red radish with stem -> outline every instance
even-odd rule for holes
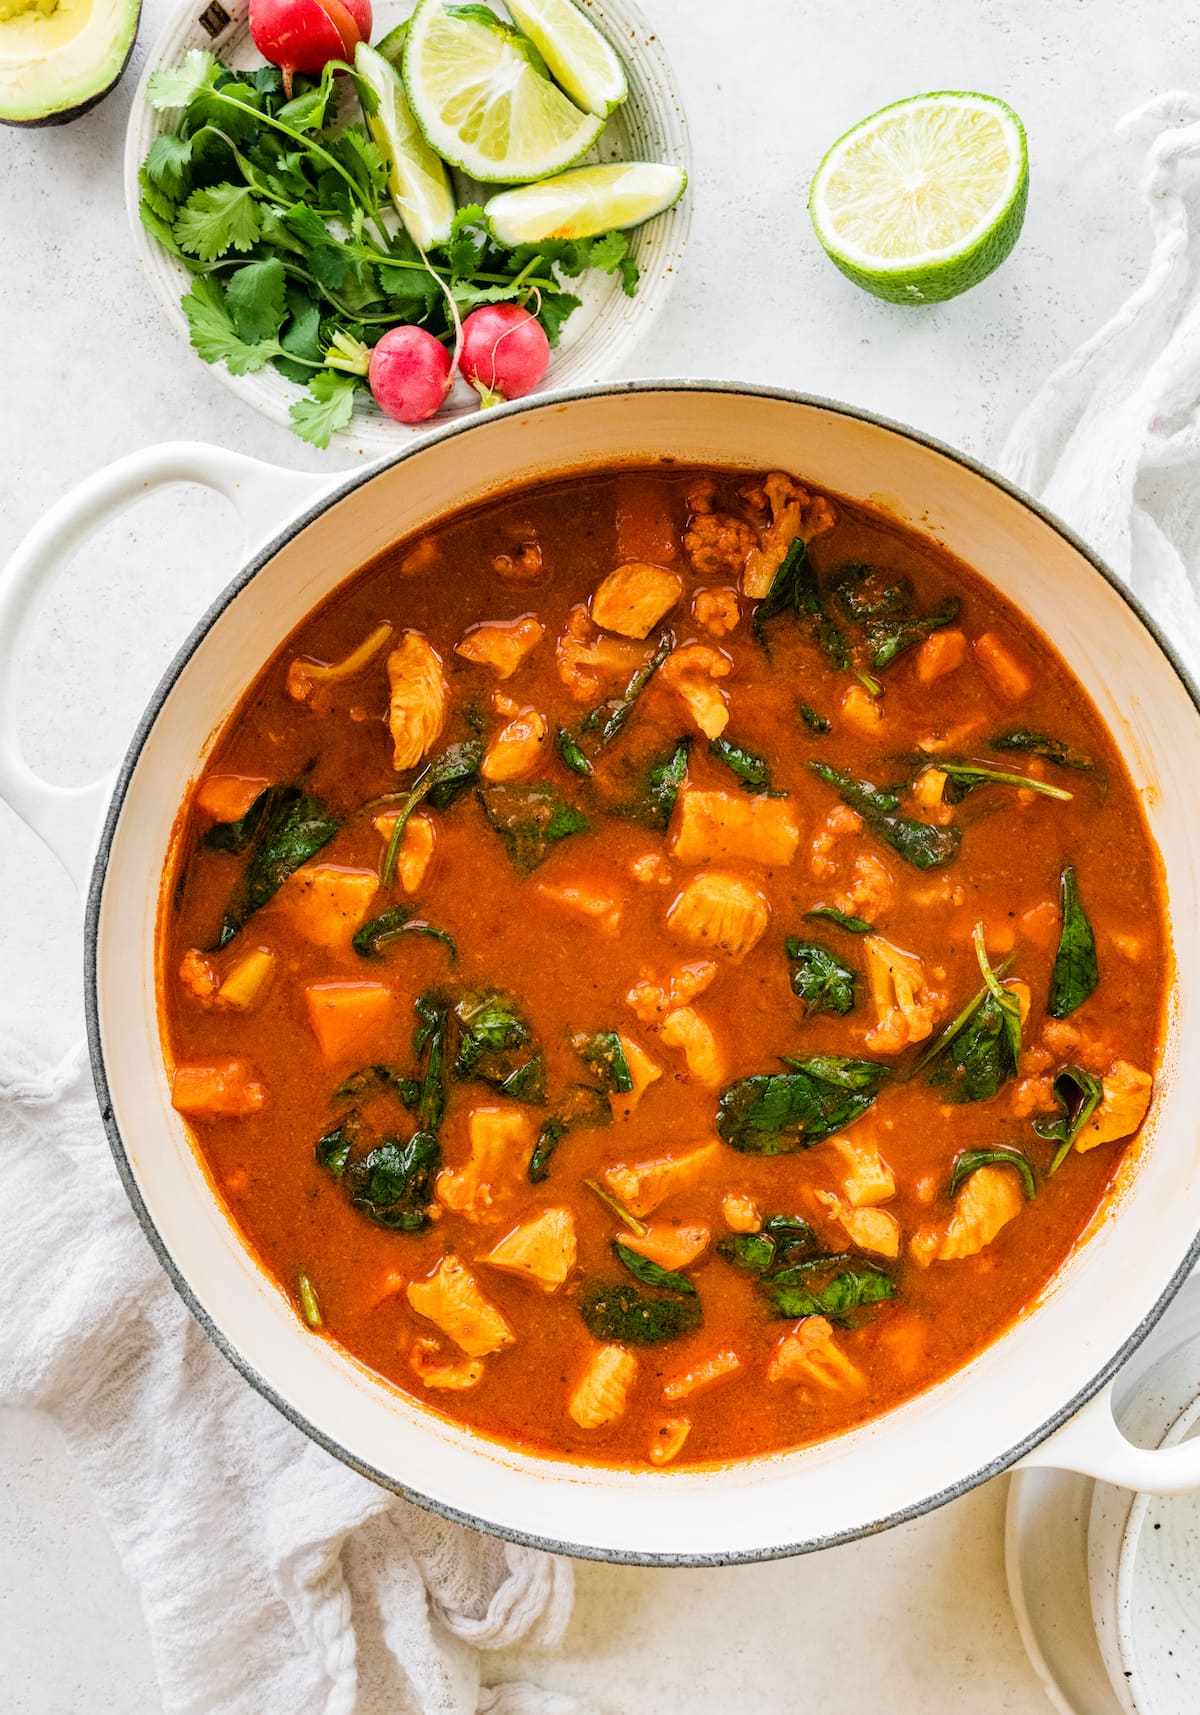
[[[485,408],[502,401],[521,398],[537,387],[547,371],[550,349],[547,337],[539,322],[525,309],[509,302],[482,306],[473,311],[463,323],[460,368],[467,380],[475,387]]]
[[[286,94],[291,97],[294,73],[319,74],[330,59],[353,60],[355,46],[359,40],[369,41],[373,20],[370,0],[249,0],[249,26],[254,44],[268,61],[282,68]]]
[[[387,330],[372,351],[368,375],[370,390],[378,405],[387,415],[400,422],[411,424],[423,421],[440,409],[450,390],[453,365],[451,354],[432,334],[417,326],[402,326]]]

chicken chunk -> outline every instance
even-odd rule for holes
[[[1018,701],[1027,696],[1032,688],[1031,676],[1008,644],[995,633],[985,633],[976,639],[974,647],[975,658],[993,690],[1007,701]]]
[[[413,1310],[431,1322],[470,1357],[481,1358],[512,1345],[516,1339],[502,1312],[485,1297],[473,1275],[456,1256],[444,1255],[428,1279],[410,1282],[406,1290],[407,1299]]]
[[[403,831],[397,859],[397,874],[404,891],[410,895],[418,892],[424,881],[433,857],[436,840],[434,823],[430,817],[421,812],[410,817]]]
[[[445,721],[448,693],[441,657],[427,640],[416,631],[407,631],[396,649],[389,655],[387,665],[390,688],[388,720],[393,742],[393,766],[398,771],[410,770],[423,760],[440,735]]]
[[[638,1366],[634,1354],[617,1345],[609,1344],[594,1349],[589,1356],[586,1366],[568,1396],[567,1409],[570,1416],[581,1429],[597,1429],[620,1418],[624,1413],[629,1393],[636,1379]]]
[[[700,588],[693,597],[692,614],[697,624],[712,635],[719,637],[731,633],[740,622],[740,605],[737,591],[730,586]]]
[[[830,1147],[837,1152],[843,1164],[842,1191],[847,1202],[855,1208],[862,1208],[887,1201],[895,1195],[897,1187],[894,1173],[883,1159],[876,1145],[865,1138],[838,1135],[828,1139]]]
[[[242,819],[269,784],[266,779],[236,775],[210,775],[204,779],[196,793],[194,803],[199,812],[216,824],[233,823]]]
[[[445,1207],[474,1221],[485,1219],[495,1204],[526,1170],[533,1146],[532,1128],[528,1115],[517,1107],[484,1106],[475,1109],[468,1115],[469,1159],[462,1168],[445,1168],[438,1174],[436,1196]]]
[[[478,1260],[491,1266],[527,1280],[545,1292],[552,1292],[561,1287],[575,1267],[577,1254],[575,1220],[570,1208],[558,1207],[548,1209],[517,1226]]]
[[[676,970],[663,983],[641,978],[627,993],[627,1002],[643,1024],[652,1025],[666,1013],[678,1007],[687,1005],[710,986],[717,974],[718,967],[712,960],[690,962]]]
[[[678,796],[670,842],[674,857],[685,864],[747,859],[772,867],[793,862],[800,839],[795,814],[787,800],[686,787]]]
[[[666,1014],[660,1027],[660,1039],[665,1046],[682,1050],[690,1079],[703,1087],[716,1089],[726,1081],[728,1068],[726,1058],[710,1025],[692,1007],[680,1007]]]
[[[685,1417],[670,1417],[659,1420],[654,1426],[649,1447],[649,1456],[651,1463],[657,1466],[663,1466],[673,1461],[682,1449],[690,1432],[691,1422]]]
[[[589,702],[599,694],[603,684],[618,676],[629,677],[648,660],[650,652],[646,645],[598,633],[592,625],[585,606],[577,606],[572,611],[556,646],[556,665],[559,676],[574,701]]]
[[[956,628],[943,628],[931,633],[915,650],[913,659],[916,678],[921,685],[929,685],[961,667],[967,658],[967,641],[962,631]]]
[[[634,562],[619,566],[605,577],[591,598],[592,621],[604,630],[629,638],[644,639],[678,602],[682,594],[682,582],[677,573],[652,564]]]
[[[683,537],[684,552],[692,568],[703,576],[727,575],[740,576],[751,553],[758,549],[758,534],[748,522],[729,515],[708,511],[694,511]]]
[[[827,1318],[810,1315],[781,1337],[768,1363],[767,1376],[768,1381],[810,1385],[822,1390],[854,1395],[862,1393],[867,1387],[866,1379],[838,1344],[834,1330]]]
[[[683,1222],[662,1219],[649,1221],[643,1234],[622,1234],[622,1242],[625,1247],[672,1271],[683,1270],[700,1257],[708,1246],[711,1236],[710,1229],[705,1223],[697,1221]]]
[[[338,663],[322,663],[299,657],[293,659],[289,666],[286,679],[286,689],[289,697],[298,702],[314,702],[316,693],[357,675],[379,655],[391,639],[393,627],[385,622],[377,626],[352,652]]]
[[[866,1046],[876,1052],[897,1053],[929,1036],[945,1003],[945,997],[932,991],[926,978],[923,962],[919,957],[900,951],[879,935],[865,937],[864,944],[877,1023],[866,1035]]]
[[[762,487],[771,515],[770,524],[746,560],[743,578],[743,591],[749,598],[757,600],[765,597],[792,544],[798,539],[809,541],[833,528],[836,518],[830,503],[820,496],[812,496],[786,473],[774,472],[765,477]]]
[[[1153,1085],[1151,1076],[1124,1060],[1117,1060],[1102,1079],[1103,1097],[1095,1112],[1076,1138],[1075,1149],[1082,1153],[1100,1144],[1119,1140],[1131,1136],[1142,1124],[1149,1106]]]
[[[622,1033],[619,1038],[629,1072],[632,1088],[627,1092],[610,1094],[610,1104],[614,1119],[620,1122],[627,1121],[635,1110],[648,1087],[662,1077],[662,1070],[638,1042]]]
[[[703,1181],[717,1170],[721,1157],[721,1145],[714,1142],[701,1145],[683,1154],[658,1157],[637,1163],[614,1165],[602,1175],[608,1188],[632,1214],[641,1218],[650,1215],[671,1197]]]
[[[483,622],[472,627],[455,648],[455,653],[473,663],[491,668],[501,680],[507,680],[513,675],[543,639],[545,629],[535,615],[527,614],[511,621]]]
[[[172,1078],[172,1105],[179,1113],[198,1118],[242,1118],[259,1111],[267,1104],[267,1089],[250,1064],[235,1058],[208,1063],[179,1064],[174,1070]]]
[[[503,782],[523,778],[535,770],[542,761],[548,732],[546,719],[539,711],[526,707],[518,713],[491,739],[480,768],[480,775],[488,781]]]
[[[427,1389],[461,1391],[477,1386],[484,1373],[484,1361],[477,1357],[467,1357],[457,1362],[440,1362],[440,1349],[436,1341],[423,1338],[416,1341],[410,1351],[409,1360],[411,1366]]]
[[[667,911],[667,924],[673,933],[697,946],[721,951],[740,960],[760,941],[768,926],[770,909],[766,896],[758,886],[736,875],[710,871],[695,877],[688,882]]]
[[[935,1261],[958,1260],[975,1255],[989,1244],[1022,1209],[1023,1189],[1019,1173],[1005,1165],[986,1165],[973,1172],[961,1187],[955,1199],[955,1212],[943,1231],[926,1230],[913,1235],[909,1248],[914,1261],[924,1267]]]
[[[840,1225],[850,1242],[862,1250],[894,1259],[899,1255],[901,1232],[899,1224],[894,1216],[882,1209],[869,1207],[856,1207],[832,1193],[817,1191],[816,1198],[828,1215]]]
[[[884,722],[885,714],[882,699],[871,695],[864,686],[856,683],[845,688],[840,700],[840,711],[843,723],[854,731],[868,737],[877,737]]]
[[[718,681],[728,677],[732,670],[732,663],[723,653],[704,644],[690,643],[673,650],[659,670],[659,683],[674,691],[701,733],[710,740],[720,736],[728,722],[728,700]]]
[[[622,914],[619,894],[596,882],[577,881],[557,884],[538,883],[535,889],[539,897],[592,921],[607,935],[616,936],[620,930]]]
[[[333,864],[311,862],[303,865],[290,875],[276,894],[273,907],[284,914],[292,928],[306,940],[317,946],[331,948],[344,947],[365,921],[379,888],[379,876],[375,871],[355,869]]]
[[[704,1391],[738,1373],[742,1366],[738,1354],[729,1348],[717,1352],[693,1365],[687,1371],[668,1380],[663,1387],[663,1397],[666,1402],[673,1403]]]

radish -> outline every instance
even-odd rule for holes
[[[450,390],[453,365],[451,355],[433,335],[418,326],[402,326],[387,330],[372,351],[368,375],[369,387],[376,402],[387,415],[400,422],[411,424],[423,421],[438,412]]]
[[[357,41],[369,40],[373,20],[370,0],[250,0],[249,25],[254,44],[267,60],[283,70],[285,90],[290,99],[294,73],[319,74],[330,59],[353,60]]]
[[[465,377],[478,392],[484,408],[506,400],[517,399],[531,392],[542,380],[548,367],[550,348],[546,334],[536,319],[526,310],[510,302],[482,306],[473,311],[463,323],[460,368]]]

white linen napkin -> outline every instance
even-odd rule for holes
[[[519,1684],[481,1692],[481,1653],[518,1643],[549,1648],[559,1642],[571,1612],[571,1562],[488,1538],[424,1512],[349,1471],[293,1427],[239,1377],[193,1320],[159,1265],[123,1193],[104,1136],[82,1047],[51,1069],[11,1044],[0,1062],[0,1202],[6,1310],[0,1316],[0,1399],[52,1413],[76,1457],[140,1598],[166,1715],[495,1715],[586,1715],[578,1701]]]
[[[519,1684],[481,1690],[481,1653],[516,1643],[549,1648],[562,1638],[572,1599],[570,1562],[496,1542],[427,1515],[345,1469],[296,1431],[237,1376],[186,1313],[144,1238],[112,1168],[81,1050],[51,1070],[13,1049],[0,1064],[0,1203],[6,1301],[23,1312],[0,1316],[0,1399],[51,1411],[75,1452],[142,1602],[167,1715],[582,1715],[578,1702]],[[1014,427],[999,466],[1076,528],[1140,594],[1189,664],[1200,663],[1200,160],[1200,99],[1179,93],[1157,98],[1121,121],[1120,132],[1149,146],[1144,187],[1155,246],[1145,280],[1121,310],[1054,374]]]

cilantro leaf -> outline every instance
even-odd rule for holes
[[[178,201],[188,188],[192,150],[192,139],[163,133],[151,145],[142,168],[144,189],[146,179],[168,196]]]
[[[284,266],[277,258],[248,263],[234,273],[225,290],[225,299],[238,333],[249,344],[275,339],[287,314]]]
[[[180,66],[156,71],[148,78],[147,97],[151,106],[160,111],[186,107],[202,89],[211,89],[223,68],[213,55],[198,49],[192,49],[185,56]]]
[[[628,253],[628,238],[625,232],[616,229],[587,240],[586,265],[608,273],[615,272]]]
[[[261,229],[260,211],[249,187],[228,183],[193,191],[176,219],[174,231],[181,248],[203,261],[211,261],[223,255],[232,248],[243,252],[250,249],[258,237]]]
[[[556,347],[560,341],[562,327],[573,312],[581,306],[582,300],[573,294],[562,292],[542,292],[535,313],[536,319],[541,323],[551,347]]]
[[[458,210],[452,222],[450,237],[443,246],[452,275],[457,279],[471,275],[480,269],[489,241],[490,228],[484,209],[476,204],[468,204]]]
[[[201,358],[208,363],[224,361],[235,376],[252,373],[280,354],[283,348],[273,339],[251,342],[244,341],[237,333],[220,284],[210,276],[202,276],[194,282],[191,292],[182,298],[182,307],[188,321],[191,344]]]
[[[322,370],[313,375],[308,396],[297,401],[290,407],[289,415],[294,432],[301,438],[320,448],[327,448],[334,433],[348,425],[352,417],[354,395],[357,388],[356,378],[329,370]]]

